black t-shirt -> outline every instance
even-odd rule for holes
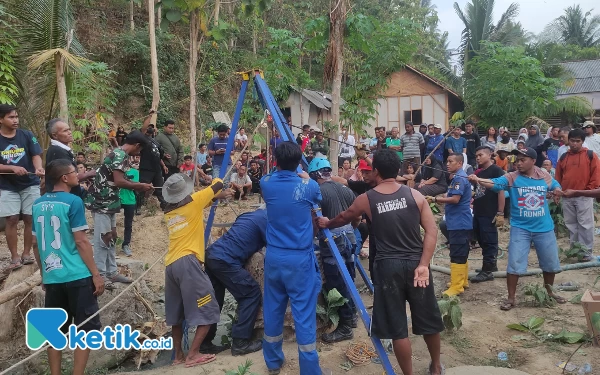
[[[17,129],[14,137],[10,138],[0,135],[0,163],[9,166],[16,166],[25,168],[28,172],[35,173],[35,168],[32,161],[33,156],[38,156],[42,154],[42,150],[36,137],[29,130]],[[31,186],[35,186],[40,184],[40,179],[34,174],[29,174],[24,176],[10,175],[0,175],[0,190],[19,192]]]
[[[363,181],[358,181],[348,180],[347,182],[348,186],[356,195],[357,196],[362,194],[365,193],[372,188],[370,185]]]
[[[498,193],[493,192],[491,189],[485,189],[485,193],[478,197],[482,192],[482,186],[478,186],[476,190],[473,202],[473,215],[481,217],[495,217],[498,211]],[[491,166],[486,169],[479,170],[476,174],[479,178],[486,179],[498,178],[504,175],[504,170],[493,163]]]
[[[163,156],[164,152],[162,148],[155,139],[150,137],[150,147],[145,147],[141,150],[140,155],[140,159],[139,170],[152,171],[162,173],[162,170],[160,162]]]
[[[206,163],[207,164],[202,165],[201,169],[205,174],[210,176],[212,175],[213,167],[213,166]]]
[[[71,161],[77,171],[77,166],[72,151],[68,150],[56,145],[51,144],[48,148],[46,155],[46,168],[51,161],[56,160],[63,159]],[[81,196],[81,188],[79,185],[72,188],[70,192],[78,196]],[[53,191],[53,186],[47,179],[45,182],[45,188],[47,192]]]
[[[467,158],[471,159],[475,159],[476,155],[476,150],[480,145],[480,140],[479,136],[475,133],[474,132],[470,134],[463,133],[461,136],[466,139],[467,146],[466,149]]]
[[[355,199],[355,194],[351,189],[337,182],[332,181],[328,181],[320,184],[320,189],[322,196],[321,207],[323,216],[330,218],[334,218],[351,206]]]
[[[123,145],[128,133],[124,131],[118,130],[116,133],[116,137],[118,142],[120,146]]]

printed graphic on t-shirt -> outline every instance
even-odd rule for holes
[[[484,196],[486,192],[487,189],[483,186],[479,184],[478,184],[475,189],[473,196],[474,199],[478,199]]]
[[[519,195],[517,199],[519,210],[519,215],[522,217],[542,217],[546,215],[545,208],[546,187],[540,186],[532,186],[534,187],[522,188],[517,189]]]
[[[62,259],[56,254],[57,253],[51,252],[49,256],[44,260],[45,271],[46,273],[63,268]]]
[[[376,204],[377,209],[379,214],[391,211],[394,211],[406,208],[407,206],[406,200],[405,198],[401,198],[399,199],[395,199],[383,202],[380,202]]]
[[[293,199],[297,201],[300,201],[306,198],[308,187],[309,180],[305,179],[302,179],[302,182],[298,184],[294,190],[293,195]]]
[[[5,150],[1,151],[2,158],[6,163],[11,164],[16,164],[26,155],[25,148],[12,144],[10,144]]]

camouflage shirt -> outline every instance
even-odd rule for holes
[[[125,173],[129,168],[128,156],[121,148],[116,148],[110,154],[106,156],[101,166],[97,169],[95,177],[92,184],[89,188],[85,202],[86,208],[94,212],[106,213],[110,214],[119,212],[121,207],[119,192],[119,188],[114,185],[113,171],[117,170]]]

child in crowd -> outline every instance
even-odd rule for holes
[[[555,168],[552,167],[552,163],[550,159],[545,159],[542,165],[542,168],[546,170],[554,179],[555,175]]]
[[[192,162],[192,156],[188,155],[184,156],[184,162],[180,167],[180,172],[187,175],[188,177],[193,178],[194,169],[195,167],[193,163]]]
[[[414,188],[415,170],[413,164],[409,164],[406,169],[406,173],[402,177],[406,179],[407,180],[406,185],[411,188]]]
[[[119,192],[121,203],[121,207],[123,208],[124,218],[124,234],[122,246],[123,253],[128,257],[129,257],[133,254],[129,245],[131,240],[133,220],[136,210],[137,205],[135,192],[128,189],[121,188]],[[133,182],[139,182],[139,173],[138,169],[139,165],[135,163],[134,157],[130,157],[130,169],[125,174],[125,178]]]

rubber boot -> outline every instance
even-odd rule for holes
[[[229,349],[229,345],[216,345],[211,342],[203,342],[200,347],[199,352],[203,354],[218,354],[228,349]]]
[[[493,269],[498,267],[493,263],[484,263],[481,270],[476,276],[471,279],[471,281],[476,283],[494,280],[493,271]]]
[[[468,289],[469,288],[468,271],[468,260],[466,264],[467,266],[467,276],[465,278],[465,282],[464,280],[463,287],[464,289]],[[448,289],[449,288],[451,287],[451,282],[449,282],[446,284]]]
[[[350,322],[344,321],[340,321],[337,328],[333,332],[329,333],[324,333],[321,337],[322,341],[326,343],[331,343],[338,342],[346,340],[350,340],[353,339],[353,331]]]
[[[246,339],[234,338],[231,347],[231,351],[233,356],[245,355],[251,353],[256,352],[262,349],[262,341],[260,340],[251,341]]]
[[[451,263],[451,284],[450,288],[443,292],[443,295],[450,296],[455,296],[460,294],[464,292],[464,280],[466,277],[467,264],[461,264]]]

